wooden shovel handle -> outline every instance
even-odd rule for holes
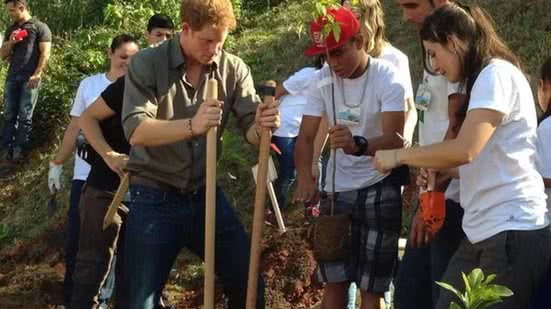
[[[215,309],[215,233],[216,211],[216,166],[217,144],[217,128],[213,127],[208,130],[206,140],[206,196],[205,225],[205,268],[204,291],[204,309]],[[211,79],[207,81],[207,99],[218,99],[218,84],[216,79]]]
[[[435,187],[436,179],[436,172],[433,170],[429,170],[431,169],[427,170],[428,175],[427,178],[427,191],[431,192],[434,191]]]
[[[257,181],[254,208],[250,259],[246,305],[246,309],[252,309],[256,308],[257,296],[257,288],[259,268],[261,252],[262,226],[264,221],[265,207],[265,200],[267,189],[268,166],[269,160],[271,137],[271,129],[264,128],[261,133],[259,151],[259,156]],[[275,99],[273,95],[266,95],[263,104],[273,104]],[[265,86],[276,87],[275,81],[268,81]]]

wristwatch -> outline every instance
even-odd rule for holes
[[[357,146],[358,146],[358,151],[352,155],[356,156],[364,156],[368,148],[368,142],[366,138],[362,136],[353,136],[354,141]]]

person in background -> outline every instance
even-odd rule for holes
[[[295,181],[296,173],[294,161],[296,139],[298,135],[303,114],[304,107],[306,103],[306,92],[312,79],[321,67],[322,60],[318,57],[314,66],[305,67],[295,73],[276,87],[276,91],[275,98],[280,101],[281,126],[272,134],[272,143],[280,150],[281,154],[276,154],[278,165],[277,173],[278,177],[274,184],[279,207],[284,210],[287,206],[287,196],[289,189]],[[271,224],[275,223],[275,217],[271,209],[266,209],[267,222]]]
[[[121,302],[124,298],[125,281],[122,264],[124,260],[122,247],[118,245],[123,243],[124,237],[124,223],[128,210],[126,206],[121,205],[112,225],[105,230],[103,228],[103,219],[117,189],[125,167],[130,149],[130,145],[125,138],[121,123],[121,114],[123,99],[125,76],[122,76],[103,91],[98,99],[83,112],[79,120],[79,124],[87,140],[92,147],[87,153],[91,167],[80,201],[80,210],[81,224],[79,246],[74,274],[74,288],[71,308],[95,308],[98,304],[98,291],[108,280],[108,273],[116,274],[114,280],[116,295],[115,301],[122,306]],[[155,46],[172,37],[173,23],[169,17],[157,13],[149,19],[145,36],[149,46]],[[115,265],[115,272],[111,270]],[[160,308],[165,307],[164,302]]]
[[[551,116],[551,56],[542,65],[540,72],[540,80],[538,86],[538,102],[543,113],[540,119],[537,131],[538,139],[538,169],[543,178],[547,200],[548,217],[551,219]],[[551,296],[548,291],[551,291],[551,266],[545,282],[540,289],[535,298],[531,308],[535,309],[551,307]]]
[[[465,116],[457,137],[440,143],[412,148],[378,151],[375,155],[375,163],[379,172],[385,172],[402,164],[427,169],[447,170],[459,178],[461,205],[464,209],[463,229],[467,237],[461,243],[452,258],[441,280],[455,287],[463,286],[462,273],[479,267],[487,274],[496,274],[495,283],[508,287],[515,294],[492,306],[497,309],[506,308],[510,309],[527,308],[531,299],[547,273],[551,257],[551,235],[542,178],[536,167],[537,120],[533,95],[529,84],[521,69],[517,58],[497,34],[490,18],[481,8],[451,4],[438,9],[424,21],[420,34],[427,59],[425,65],[428,71],[446,76],[449,81],[464,83],[468,103],[460,113]],[[440,293],[436,309],[448,309],[451,301],[457,301],[457,296],[447,290]]]
[[[16,162],[22,159],[29,146],[32,128],[32,117],[37,101],[43,73],[46,67],[50,54],[52,34],[48,26],[30,15],[29,6],[26,0],[5,0],[6,8],[10,17],[13,22],[4,33],[0,53],[0,59],[9,61],[9,67],[4,89],[4,123],[0,148],[0,161],[11,161]]]
[[[145,33],[145,37],[149,46],[156,45],[165,41],[172,38],[174,29],[174,24],[171,18],[163,14],[155,14],[149,19]]]
[[[110,64],[108,72],[93,75],[86,78],[79,85],[70,114],[72,119],[65,131],[61,146],[54,159],[49,162],[48,185],[52,194],[61,189],[61,177],[63,164],[70,158],[75,149],[80,130],[78,123],[81,113],[94,102],[106,87],[125,74],[131,57],[139,50],[136,39],[127,34],[122,34],[115,37],[107,51]],[[64,306],[70,307],[73,284],[73,276],[79,244],[80,224],[81,220],[79,212],[79,205],[82,188],[88,176],[91,167],[75,153],[73,179],[71,186],[70,201],[66,229],[65,252],[65,259],[66,271],[63,284]]]

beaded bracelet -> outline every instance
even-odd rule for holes
[[[188,121],[189,132],[191,137],[195,136],[194,135],[192,127],[192,118],[189,118]]]

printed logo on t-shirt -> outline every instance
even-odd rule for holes
[[[432,96],[430,90],[429,91],[428,81],[426,78],[419,86],[417,91],[415,101],[416,108],[422,111],[426,111],[429,107],[431,103],[431,100]]]
[[[339,124],[345,125],[349,127],[355,127],[359,125],[360,124],[360,120],[361,110],[359,106],[355,107],[350,107],[342,106],[338,108],[337,116],[337,120]]]

